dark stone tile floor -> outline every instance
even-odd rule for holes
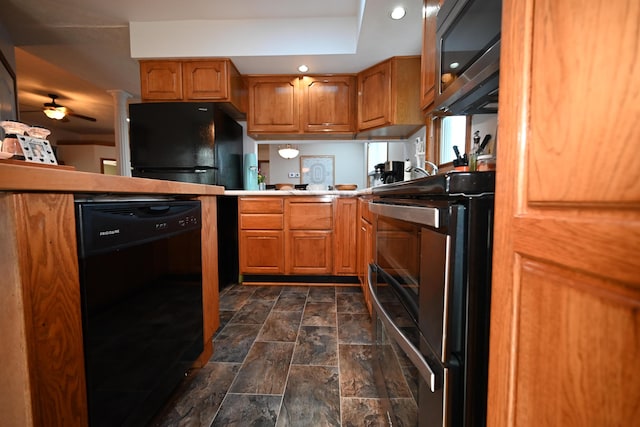
[[[193,370],[151,425],[158,427],[179,426],[276,426],[280,427],[357,426],[388,426],[383,410],[384,400],[378,399],[373,375],[371,322],[359,286],[261,286],[237,285],[222,289],[220,297],[220,311],[221,325],[214,337],[214,355],[204,368]],[[398,384],[398,397],[409,396],[411,392],[406,385]]]

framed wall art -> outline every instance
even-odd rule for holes
[[[16,135],[19,141],[26,161],[43,164],[56,165],[58,164],[54,153],[52,147],[48,141],[44,139],[40,139],[22,135]]]
[[[0,51],[0,121],[5,120],[17,120],[17,97],[16,78],[14,73],[4,55]]]
[[[333,155],[322,155],[318,156],[300,156],[301,184],[312,184],[325,185],[327,188],[334,185],[334,164],[335,160]]]

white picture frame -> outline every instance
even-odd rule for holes
[[[17,135],[21,147],[26,161],[35,163],[52,165],[56,165],[58,164],[52,147],[48,140],[44,139],[35,138],[23,135]]]

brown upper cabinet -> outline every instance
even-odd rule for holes
[[[329,135],[333,138],[340,136],[352,137],[355,130],[355,77],[350,75],[312,76],[273,75],[269,76],[248,76],[249,98],[248,133],[258,139],[281,138],[287,135],[313,134],[318,136]]]
[[[295,133],[300,132],[300,106],[298,84],[298,76],[279,75],[277,76],[270,76],[248,77],[249,104],[247,121],[248,133],[253,135],[268,133],[272,134]]]
[[[422,110],[428,111],[434,102],[435,97],[436,49],[436,16],[442,1],[438,0],[423,0],[423,38],[421,58],[421,100],[420,105]]]
[[[312,133],[335,132],[351,134],[355,131],[355,107],[356,80],[355,76],[328,76],[312,77],[303,77],[300,81],[300,87],[303,93],[302,98],[303,131]]]
[[[420,63],[421,59],[418,55],[407,57],[394,57],[371,67],[358,74],[358,138],[366,139],[380,137],[406,138],[417,131],[424,123],[420,107]]]
[[[230,59],[222,58],[220,59],[192,60],[140,60],[141,94],[143,101],[210,101],[226,103],[230,108],[226,110],[236,118],[243,119],[246,112],[246,86],[240,74]]]
[[[421,112],[421,76],[423,88],[426,80],[421,70],[421,56],[391,57],[357,74],[303,76],[295,75],[264,75],[242,76],[228,58],[165,60],[140,60],[142,101],[211,101],[223,103],[234,118],[247,120],[247,133],[255,139],[301,139],[308,135],[318,139],[369,139],[408,138],[426,123]],[[433,83],[435,70],[431,72],[431,99],[433,99]],[[432,34],[435,39],[435,21]]]

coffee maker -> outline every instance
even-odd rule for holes
[[[375,187],[384,184],[383,178],[384,174],[385,164],[383,163],[375,164],[374,171],[369,171],[368,176],[369,181],[368,183],[368,187]]]
[[[404,177],[404,162],[400,161],[386,161],[382,179],[385,184],[403,181]]]

